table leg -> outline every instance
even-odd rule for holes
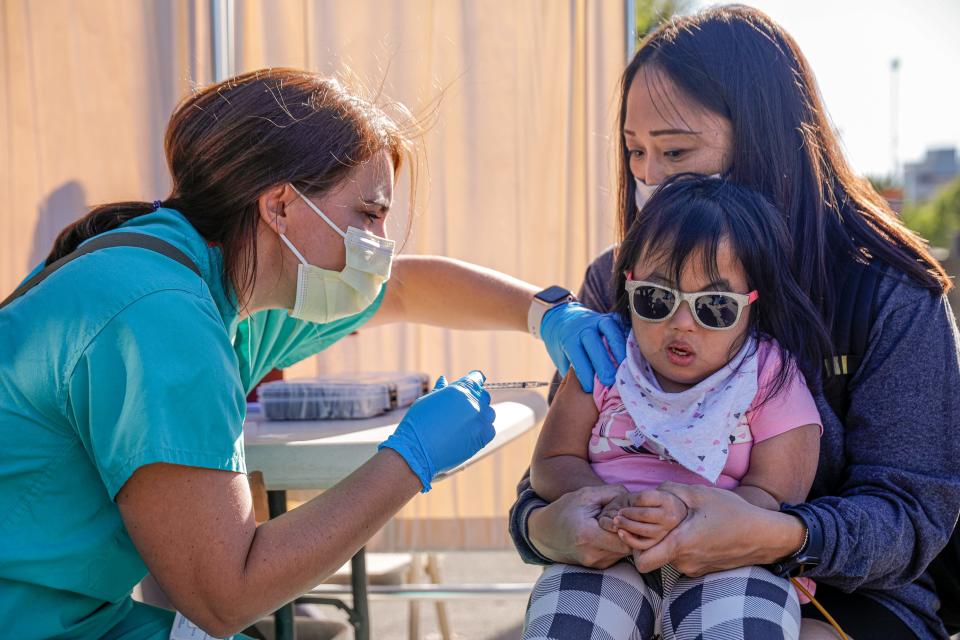
[[[295,640],[296,634],[293,602],[281,606],[274,614],[275,624],[275,636],[276,640]],[[268,498],[269,516],[272,518],[277,517],[285,512],[287,507],[286,492],[283,490],[271,490],[267,492]]]
[[[446,603],[442,600],[438,600],[435,604],[442,640],[451,640],[452,636],[449,620],[447,613]],[[432,583],[438,585],[442,583],[437,557],[435,553],[427,554],[427,561],[425,570]]]
[[[367,586],[367,577],[365,563],[365,548],[361,547],[351,560],[351,583],[353,595],[353,609],[355,614],[354,623],[356,640],[369,640],[370,634],[370,623]]]
[[[419,619],[420,603],[415,600],[411,600],[408,605],[408,640],[420,640],[419,625]],[[418,581],[419,575],[420,553],[413,553],[411,556],[411,564],[406,576],[405,582],[412,585]]]

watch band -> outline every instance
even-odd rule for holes
[[[783,559],[766,566],[773,573],[781,577],[789,577],[798,574],[802,569],[820,565],[824,546],[824,535],[819,519],[801,505],[791,505],[783,504],[780,512],[791,515],[799,519],[806,526],[805,542],[797,551]]]
[[[559,305],[576,300],[576,297],[568,290],[559,286],[555,285],[543,290],[534,295],[528,310],[527,321],[528,330],[531,335],[537,339],[541,339],[540,328],[544,315],[549,311]]]

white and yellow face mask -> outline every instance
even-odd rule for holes
[[[660,184],[646,184],[638,178],[634,176],[635,184],[635,202],[638,213],[644,207],[647,201],[651,198],[653,194],[660,186]],[[723,176],[719,173],[715,173],[706,177],[710,178],[720,178]]]
[[[292,186],[299,197],[319,216],[344,239],[346,254],[346,263],[342,271],[334,271],[310,265],[284,234],[280,234],[281,239],[300,261],[295,302],[291,316],[310,322],[326,323],[361,312],[376,300],[384,283],[389,279],[395,246],[394,241],[351,226],[344,232],[323,213],[315,204]]]

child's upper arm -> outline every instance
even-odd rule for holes
[[[598,420],[599,414],[593,395],[583,391],[571,370],[562,382],[549,409],[540,432],[533,457],[533,464],[555,456],[570,455],[588,460],[588,446],[592,430]]]
[[[767,399],[755,410],[748,414],[751,431],[754,441],[751,451],[748,471],[741,482],[742,486],[755,486],[765,490],[780,502],[796,503],[804,501],[813,482],[819,458],[819,439],[822,431],[821,420],[813,397],[801,372],[794,367],[793,374],[776,395]],[[765,392],[774,372],[781,367],[779,353],[771,352],[761,374],[761,395]]]
[[[775,498],[778,503],[788,502],[792,504],[804,501],[812,485],[818,464],[820,429],[820,424],[807,424],[787,431],[757,443],[751,449],[748,471],[741,481],[743,487],[752,486],[762,489]]]

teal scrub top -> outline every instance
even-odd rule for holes
[[[131,590],[148,573],[122,522],[114,497],[139,466],[160,462],[246,473],[242,435],[246,393],[273,367],[283,368],[322,350],[366,322],[380,305],[385,289],[370,307],[354,316],[326,324],[303,322],[280,310],[262,311],[240,321],[233,289],[224,285],[222,250],[209,246],[182,214],[168,208],[128,221],[121,229],[155,235],[185,252],[198,266],[201,276],[165,256],[140,248],[108,248],[77,258],[0,313],[0,636],[22,638],[168,638],[174,614],[131,601]]]

